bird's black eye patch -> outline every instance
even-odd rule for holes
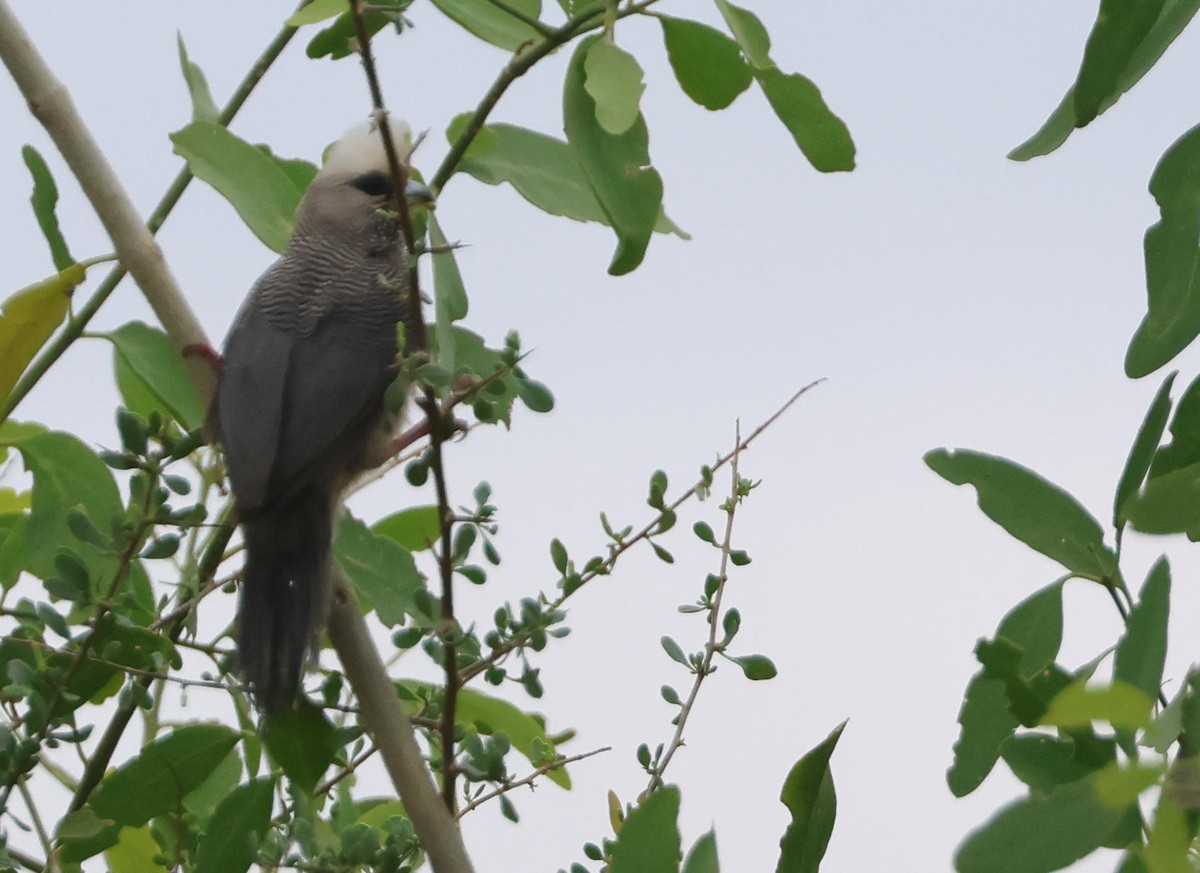
[[[390,196],[393,190],[390,180],[383,172],[373,171],[358,176],[350,181],[351,185],[369,196]]]

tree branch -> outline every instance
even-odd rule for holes
[[[538,777],[571,764],[611,750],[611,747],[607,746],[573,756],[554,759],[543,764],[521,779],[508,783],[494,790],[479,796],[466,805],[457,815],[460,819],[468,813],[484,804],[517,788],[527,785],[531,786]]]

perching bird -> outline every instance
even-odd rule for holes
[[[380,131],[360,124],[337,141],[298,206],[295,232],[284,255],[258,280],[241,309],[225,342],[223,370],[214,406],[215,422],[244,534],[246,552],[238,615],[238,668],[256,704],[267,713],[289,706],[296,700],[304,667],[325,627],[330,603],[333,523],[342,491],[355,474],[383,462],[399,422],[385,407],[384,394],[397,376],[397,324],[403,322],[410,338],[415,316],[408,306],[408,259],[397,221],[386,213],[392,202],[391,178]],[[392,137],[404,159],[412,139],[406,124],[392,121]],[[413,184],[410,195],[428,203],[428,191]]]

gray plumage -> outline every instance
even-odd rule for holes
[[[259,279],[243,305],[226,340],[223,369],[214,412],[245,539],[246,554],[238,614],[238,668],[256,703],[267,712],[293,704],[307,658],[313,653],[327,619],[331,592],[332,528],[341,493],[354,475],[383,461],[397,424],[384,408],[384,394],[397,373],[397,322],[413,323],[407,302],[407,261],[397,222],[379,211],[389,206],[391,189],[379,133],[357,129],[338,142],[299,205],[295,232],[284,255]]]

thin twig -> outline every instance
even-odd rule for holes
[[[725,506],[726,520],[719,565],[718,583],[709,608],[707,618],[709,626],[708,637],[701,662],[694,670],[694,677],[689,694],[676,715],[674,733],[661,759],[654,764],[649,783],[642,794],[643,798],[664,784],[662,777],[678,749],[682,747],[685,727],[694,706],[704,679],[713,672],[712,661],[718,652],[717,633],[721,623],[721,604],[728,576],[734,519],[741,497],[741,481],[739,473],[739,460],[741,448],[740,421],[736,426],[735,448],[730,464],[732,485],[728,502]]]
[[[673,512],[696,494],[702,483],[697,482],[635,534],[611,546],[609,555],[602,563],[593,569],[581,574],[579,584],[568,593],[560,594],[545,610],[551,612],[561,607],[568,599],[588,582],[600,575],[607,575],[623,554],[639,542],[649,539],[657,529],[662,518],[667,512]],[[794,394],[773,414],[744,439],[740,440],[730,452],[718,458],[711,468],[714,473],[752,445],[758,436],[771,426],[802,396],[825,380],[822,378],[809,383]],[[528,639],[529,632],[522,632],[494,647],[487,657],[479,659],[461,671],[461,683],[465,684],[494,666],[512,651],[523,646]]]
[[[611,750],[608,746],[570,757],[559,758],[546,762],[521,779],[505,784],[499,788],[479,796],[464,806],[458,814],[459,819],[480,806],[517,788],[527,785],[532,787],[535,780],[539,777],[554,770],[560,769],[565,766]]]

